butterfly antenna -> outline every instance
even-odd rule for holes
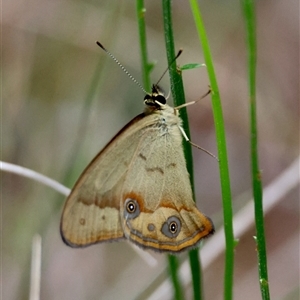
[[[134,83],[140,87],[145,94],[149,94],[142,86],[129,72],[119,61],[115,56],[111,53],[98,41],[96,41],[96,44],[106,52],[117,64],[127,75]]]
[[[183,51],[184,50],[180,49],[175,57],[168,66],[159,79],[156,84],[157,86],[166,73],[170,68],[170,67],[174,62],[179,57]]]

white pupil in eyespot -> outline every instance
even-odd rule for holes
[[[136,208],[134,203],[130,202],[127,204],[127,208],[128,212],[132,213],[133,212],[135,211],[135,207]]]
[[[169,227],[170,231],[173,233],[175,233],[177,230],[177,224],[174,222],[172,222]]]

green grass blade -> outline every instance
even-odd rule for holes
[[[88,129],[86,125],[83,126],[82,124],[86,124],[86,120],[88,119],[92,109],[92,103],[94,98],[96,94],[97,89],[101,83],[100,77],[103,76],[101,70],[103,67],[103,60],[99,58],[99,61],[96,67],[86,94],[86,98],[84,99],[82,109],[81,109],[79,118],[77,123],[79,124],[78,129],[78,134],[73,146],[73,151],[71,152],[67,162],[65,163],[66,167],[64,177],[62,181],[66,186],[70,186],[72,182],[76,179],[78,175],[76,171],[81,168],[81,161],[79,158],[81,154],[82,144],[84,143],[83,139],[87,136]],[[61,204],[58,202],[60,208]],[[94,47],[97,47],[96,43]]]
[[[207,38],[197,0],[190,0],[191,9],[193,14],[201,45],[202,45],[203,52],[212,91],[212,102],[214,119],[216,130],[216,137],[217,141],[220,175],[223,207],[223,212],[225,236],[226,243],[225,262],[224,287],[224,299],[228,300],[232,299],[234,263],[234,240],[232,218],[233,215],[232,210],[232,205],[230,183],[227,153],[225,133],[224,123],[219,91],[216,78],[211,55]]]
[[[258,140],[256,110],[256,59],[257,49],[256,45],[255,8],[253,0],[243,0],[243,7],[245,16],[247,36],[248,57],[249,95],[250,116],[251,156],[252,182],[255,215],[256,231],[256,238],[258,259],[259,277],[262,299],[266,300],[270,299],[268,279],[267,258],[264,224],[263,201],[261,175],[259,166],[258,147]]]

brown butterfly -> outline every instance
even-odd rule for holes
[[[182,122],[177,108],[173,108],[166,104],[166,98],[156,85],[153,85],[151,94],[147,94],[144,99],[145,107],[144,112],[136,117],[123,128],[91,162],[83,172],[71,192],[65,204],[62,215],[60,229],[64,242],[71,247],[83,247],[100,242],[118,240],[125,238],[143,248],[148,248],[163,252],[177,253],[184,250],[196,247],[202,238],[207,237],[215,231],[212,221],[198,210],[193,200],[189,177],[183,152],[182,139],[183,130],[181,126]]]

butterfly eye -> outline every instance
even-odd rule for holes
[[[159,102],[159,103],[164,105],[165,103],[166,105],[166,100],[165,96],[159,94],[155,97],[155,101]]]
[[[127,219],[133,219],[137,217],[140,213],[140,210],[138,202],[136,200],[128,198],[125,202],[124,217]]]
[[[169,217],[165,223],[163,225],[161,230],[164,235],[170,238],[174,238],[177,237],[181,229],[181,224],[179,218],[172,216],[173,217]]]

